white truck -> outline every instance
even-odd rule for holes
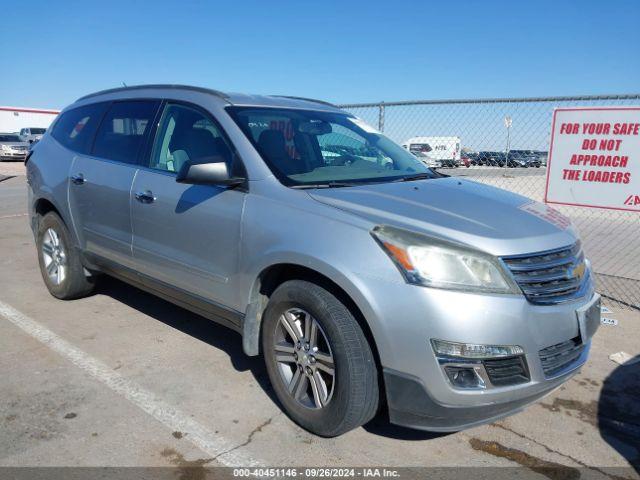
[[[0,133],[15,133],[20,135],[22,140],[32,143],[38,140],[60,112],[57,110],[39,109],[7,106],[0,106]]]
[[[459,166],[461,158],[461,141],[460,137],[452,136],[426,136],[422,137],[412,137],[402,143],[403,147],[408,150],[431,168],[446,167],[450,167],[454,168]]]

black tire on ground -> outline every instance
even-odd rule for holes
[[[50,211],[39,220],[36,238],[36,243],[40,270],[46,287],[54,297],[65,300],[77,299],[91,294],[94,289],[94,277],[87,277],[77,250],[73,245],[70,235],[64,223],[56,213]],[[55,284],[48,275],[43,252],[44,238],[50,228],[57,234],[65,256],[64,263],[66,267],[65,277],[59,284]]]
[[[273,293],[264,314],[262,329],[262,349],[270,381],[280,402],[288,416],[304,429],[323,437],[335,437],[366,423],[374,417],[378,408],[379,393],[377,369],[371,348],[360,326],[348,308],[330,292],[316,284],[300,280],[291,280],[280,285]],[[309,408],[299,403],[289,392],[279,371],[273,349],[276,327],[282,314],[289,308],[299,308],[307,312],[316,319],[329,343],[335,363],[335,381],[333,394],[327,405],[319,409]]]

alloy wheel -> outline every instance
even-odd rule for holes
[[[299,308],[290,308],[281,314],[276,325],[276,329],[272,354],[275,358],[280,377],[291,396],[301,405],[307,408],[316,409],[324,408],[331,400],[335,385],[335,367],[334,358],[327,338],[316,319],[307,312]]]
[[[43,237],[41,250],[43,257],[44,264],[46,272],[51,282],[55,285],[59,285],[65,280],[67,273],[67,256],[63,245],[57,232],[52,228],[48,228],[45,232]]]

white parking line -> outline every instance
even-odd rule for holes
[[[187,415],[160,399],[156,395],[124,377],[103,363],[68,342],[44,326],[10,306],[0,301],[0,315],[31,336],[65,358],[103,384],[129,401],[173,431],[179,431],[186,434],[185,438],[224,466],[260,466],[259,462],[233,449],[238,445],[216,434]]]
[[[23,217],[28,215],[28,213],[23,213],[21,214],[15,214],[0,216],[0,219],[14,218],[19,217]]]

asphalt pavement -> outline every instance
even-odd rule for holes
[[[116,280],[103,279],[95,296],[75,301],[59,301],[48,294],[40,277],[34,244],[26,216],[26,183],[23,175],[0,182],[0,435],[0,466],[169,466],[195,469],[219,465],[308,466],[520,466],[532,473],[548,467],[566,466],[571,478],[584,471],[602,478],[640,478],[640,363],[623,367],[609,359],[610,354],[623,351],[633,357],[640,355],[640,313],[617,308],[605,316],[618,320],[616,326],[602,325],[594,340],[591,357],[581,373],[547,397],[519,414],[492,424],[453,434],[434,434],[392,426],[383,412],[367,425],[334,439],[321,439],[301,429],[283,414],[269,385],[262,359],[243,355],[240,335]]]

